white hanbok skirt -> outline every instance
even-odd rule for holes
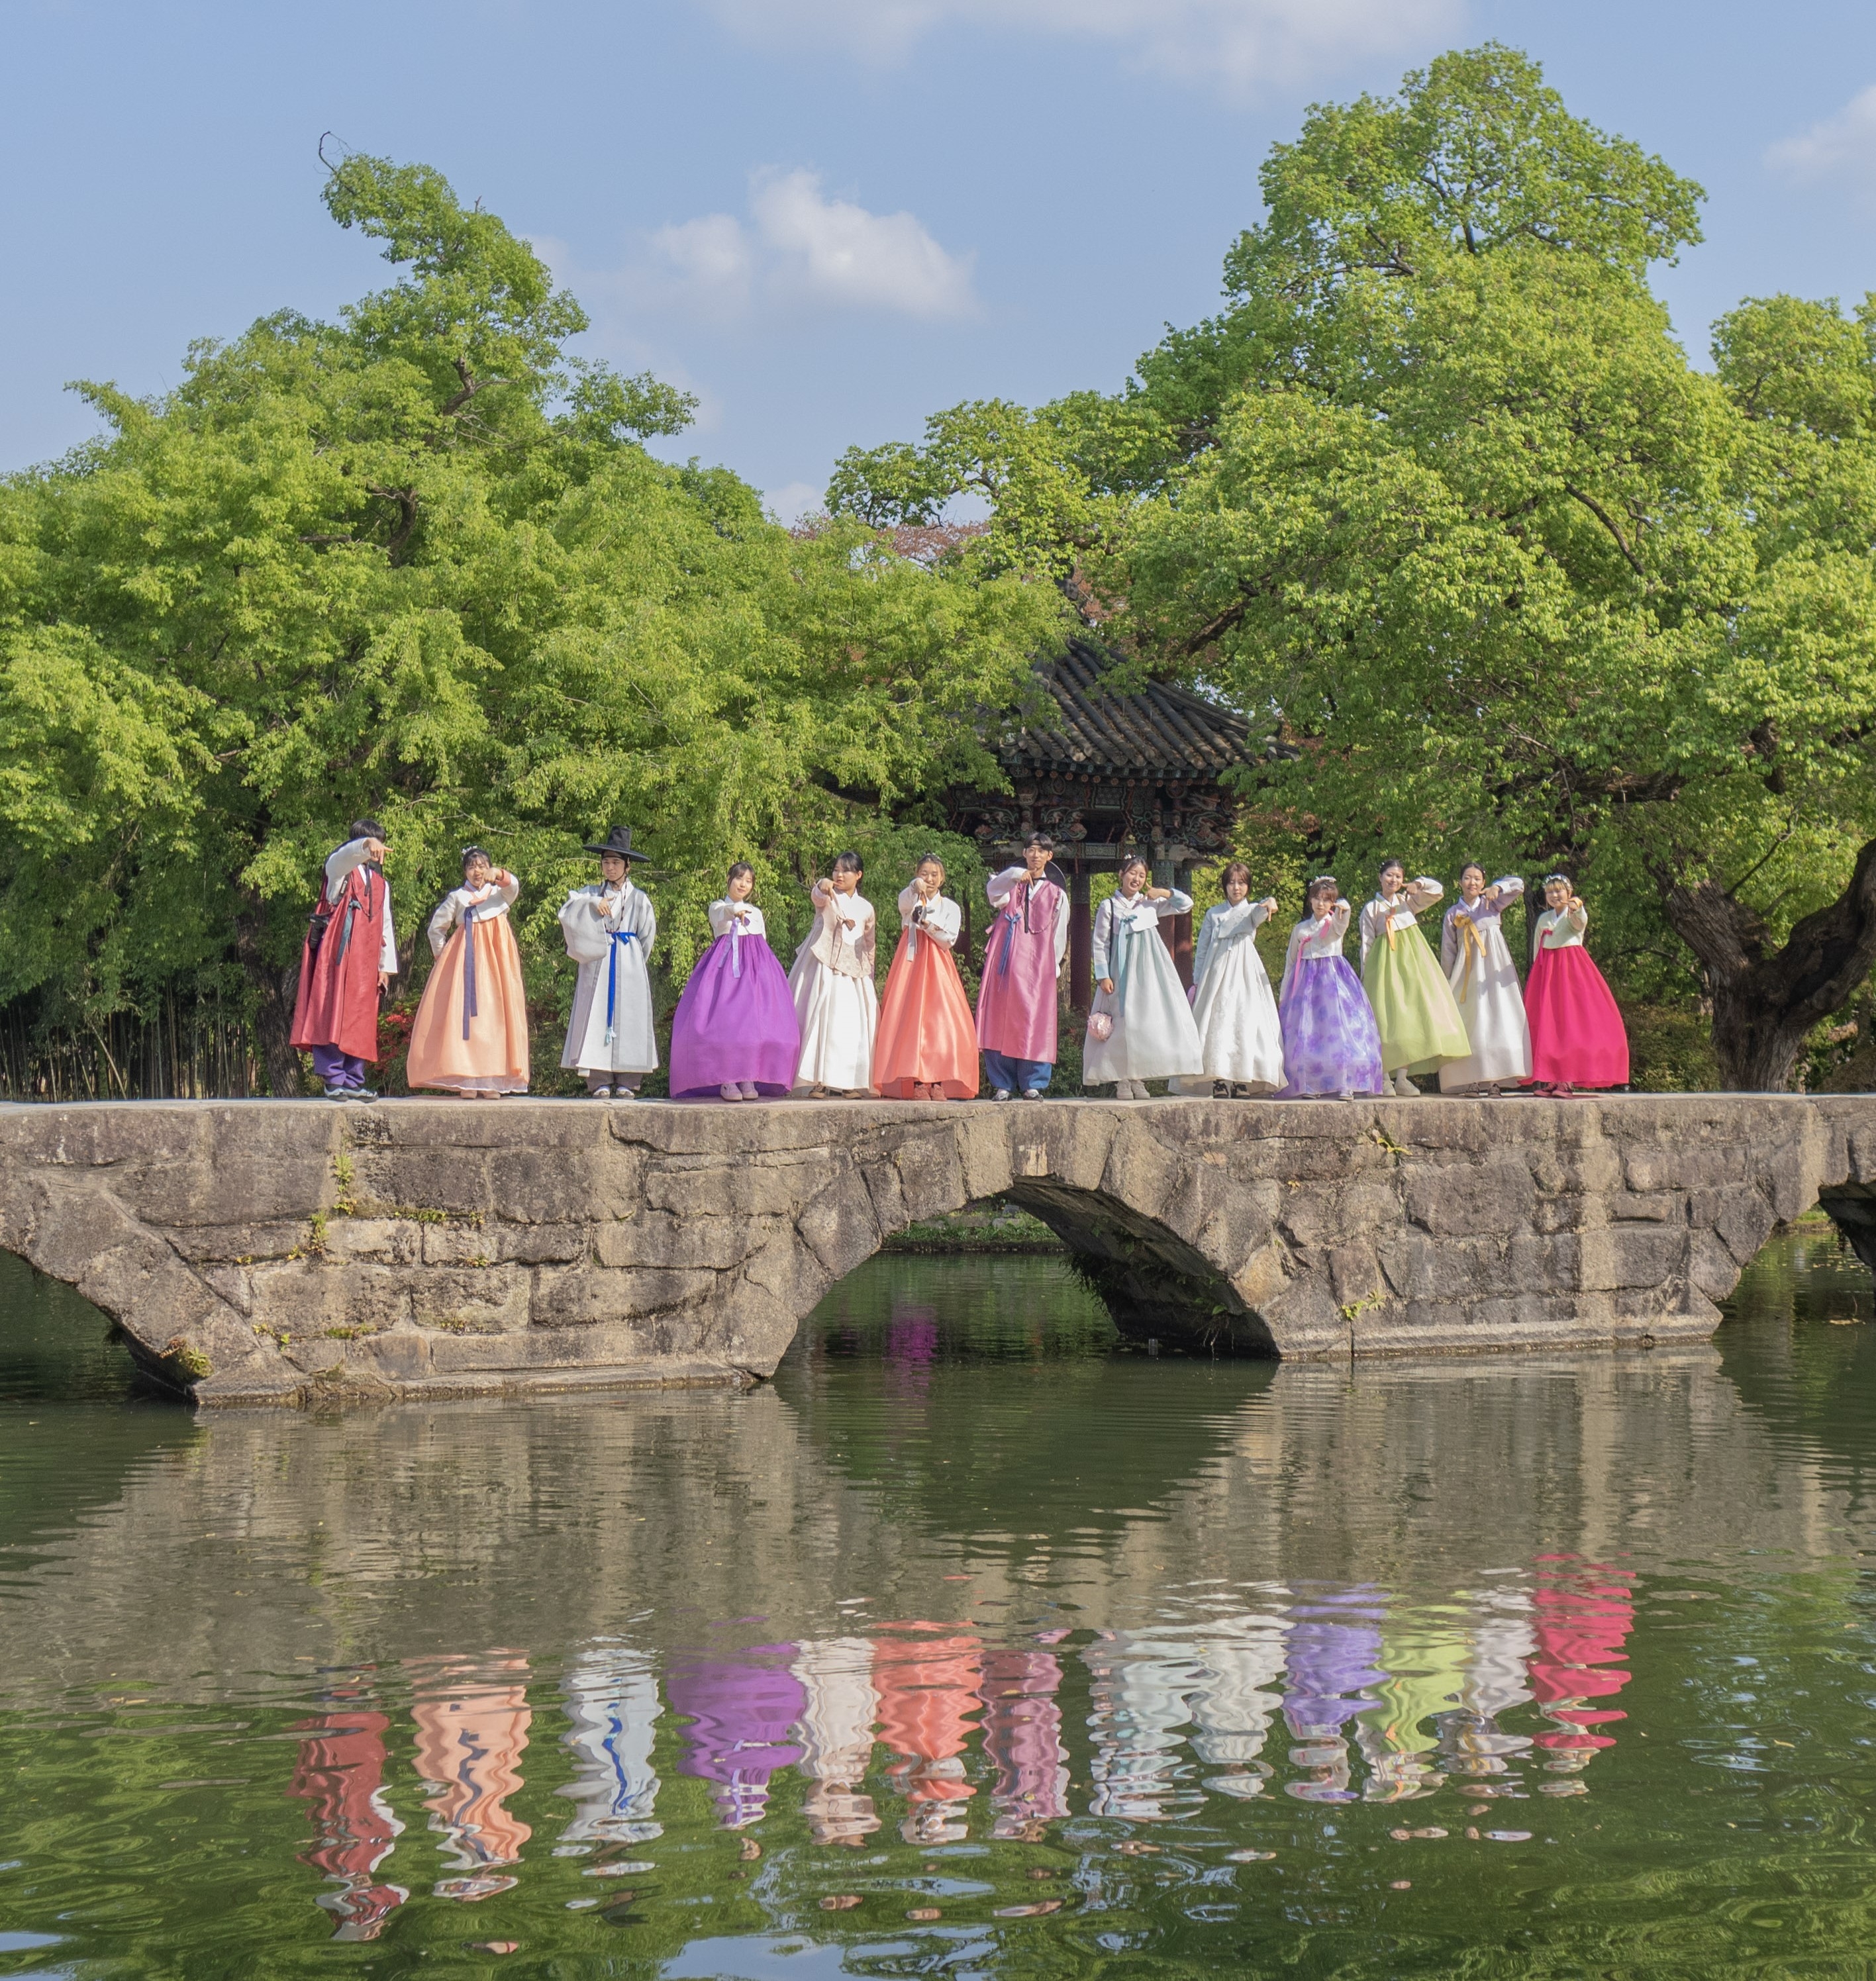
[[[1209,1094],[1212,1081],[1222,1080],[1275,1093],[1286,1082],[1278,1009],[1268,974],[1252,937],[1245,934],[1225,945],[1207,971],[1191,1008],[1201,1045],[1201,1077],[1181,1080],[1181,1091]]]
[[[1531,1051],[1528,1027],[1516,967],[1498,923],[1491,921],[1480,931],[1484,953],[1483,961],[1474,954],[1468,981],[1464,947],[1448,977],[1473,1050],[1468,1057],[1444,1061],[1438,1070],[1441,1091],[1453,1092],[1494,1082],[1515,1083],[1531,1077]]]
[[[1172,956],[1156,931],[1149,931],[1130,939],[1131,948],[1124,987],[1111,997],[1097,990],[1090,1012],[1107,1011],[1114,1020],[1111,1035],[1102,1042],[1088,1037],[1082,1059],[1085,1087],[1123,1080],[1143,1080],[1199,1074],[1202,1055],[1198,1030]]]
[[[872,1088],[874,1051],[878,1009],[877,992],[871,976],[848,976],[826,968],[810,953],[804,952],[797,960],[788,979],[802,1041],[793,1090],[798,1094],[818,1085],[850,1091],[869,1090]]]

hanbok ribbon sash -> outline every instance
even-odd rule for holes
[[[611,931],[608,952],[607,1020],[603,1043],[610,1047],[615,1041],[618,965],[621,946],[638,939],[636,931]]]
[[[738,916],[731,916],[730,933],[732,947],[732,977],[739,979],[742,973],[741,955],[741,945],[743,936],[743,918]]]
[[[1115,933],[1120,941],[1114,973],[1116,1002],[1124,1004],[1132,937],[1144,934],[1157,935],[1157,917],[1153,922],[1141,925],[1130,917],[1124,924],[1118,922]]]
[[[470,1040],[471,1020],[478,1013],[475,959],[475,924],[477,911],[475,906],[465,906],[462,911],[462,920],[464,944],[462,1040]]]
[[[1026,933],[1029,929],[1030,882],[1019,882],[1001,914],[1004,924],[1003,941],[998,965],[999,976],[1007,976],[1016,927],[1019,921]],[[1015,897],[1021,894],[1020,912],[1015,904]]]
[[[1478,927],[1470,914],[1461,911],[1457,918],[1464,957],[1464,967],[1458,995],[1462,1002],[1468,994],[1475,958],[1482,974],[1486,959],[1485,948]]]

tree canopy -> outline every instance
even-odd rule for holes
[[[427,168],[352,155],[331,171],[324,197],[335,221],[380,241],[397,278],[325,324],[282,311],[226,345],[197,344],[178,389],[151,401],[86,385],[108,432],[68,459],[0,484],[0,1000],[33,995],[61,1023],[92,1023],[178,979],[231,975],[257,1003],[274,1084],[294,1084],[282,1006],[319,862],[359,811],[383,820],[405,931],[457,877],[456,849],[475,840],[521,874],[537,928],[585,867],[578,843],[617,819],[632,822],[668,876],[660,894],[678,960],[696,944],[728,860],[750,857],[767,881],[798,877],[849,837],[875,842],[954,779],[998,780],[971,717],[1018,700],[1062,615],[1053,587],[898,554],[882,534],[855,520],[804,538],[766,518],[756,494],[725,470],[661,464],[641,442],[683,430],[694,408],[683,393],[568,355],[587,319],[526,244]]]
[[[1699,984],[1729,1084],[1785,1086],[1807,1030],[1844,1005],[1876,961],[1876,459],[1871,313],[1784,298],[1744,303],[1715,327],[1712,371],[1691,365],[1647,282],[1648,266],[1697,238],[1700,190],[1632,145],[1574,119],[1525,57],[1492,46],[1442,57],[1388,100],[1318,108],[1263,167],[1264,218],[1230,249],[1221,314],[1163,341],[1122,389],[1038,408],[963,407],[933,418],[923,445],[850,454],[835,489],[849,512],[889,522],[896,498],[929,515],[967,488],[992,504],[992,523],[973,551],[987,570],[1072,572],[1084,605],[1146,668],[1208,686],[1294,745],[1254,774],[1249,834],[1266,852],[1365,864],[1387,848],[1419,863],[1574,868],[1597,898],[1600,947],[1633,987]]]

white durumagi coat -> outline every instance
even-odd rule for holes
[[[1161,920],[1190,912],[1191,897],[1175,889],[1165,901],[1151,901],[1142,891],[1129,904],[1117,892],[1102,902],[1095,917],[1091,945],[1092,975],[1115,982],[1114,993],[1095,992],[1090,1013],[1106,1012],[1112,1019],[1113,1031],[1105,1041],[1088,1037],[1083,1060],[1084,1085],[1199,1074],[1201,1054],[1198,1030],[1171,954],[1158,931]]]
[[[1530,1078],[1532,1050],[1519,975],[1500,926],[1503,909],[1524,892],[1522,878],[1508,875],[1493,884],[1501,898],[1488,906],[1483,894],[1475,903],[1456,902],[1443,918],[1441,957],[1473,1049],[1466,1058],[1445,1061],[1438,1070],[1441,1090],[1452,1093],[1497,1083],[1518,1083]]]
[[[801,1046],[794,1087],[797,1093],[820,1086],[839,1092],[863,1093],[871,1089],[878,1007],[875,977],[876,931],[875,908],[858,892],[846,895],[817,884],[811,896],[818,914],[789,970],[789,983],[801,1032]]]
[[[1285,1081],[1281,1033],[1276,1000],[1255,938],[1268,911],[1262,901],[1237,903],[1220,903],[1209,910],[1201,926],[1195,950],[1193,1015],[1201,1043],[1201,1079],[1181,1081],[1181,1091],[1209,1094],[1211,1081],[1221,1080],[1274,1093]]]
[[[580,966],[561,1066],[568,1070],[637,1073],[652,1071],[658,1065],[648,961],[656,937],[657,917],[650,898],[628,878],[620,884],[595,884],[573,891],[558,914],[568,954]]]

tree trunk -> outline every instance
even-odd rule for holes
[[[1713,880],[1668,887],[1664,901],[1667,919],[1704,969],[1713,1002],[1712,1038],[1728,1090],[1786,1092],[1805,1036],[1818,1024],[1844,1007],[1876,964],[1876,840],[1861,848],[1851,882],[1838,900],[1797,924],[1782,950],[1768,954],[1764,920]]]
[[[300,1057],[290,1042],[294,997],[297,987],[298,964],[282,971],[267,960],[262,947],[266,911],[256,901],[237,916],[235,951],[255,998],[255,1026],[270,1092],[276,1097],[297,1096],[302,1089],[302,1070]]]

